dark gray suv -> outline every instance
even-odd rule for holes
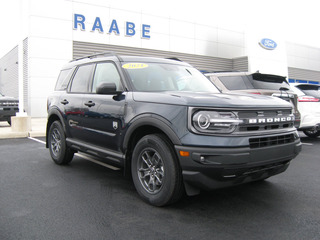
[[[301,150],[300,139],[293,125],[294,121],[291,104],[283,100],[266,96],[223,94],[200,72],[188,64],[180,61],[146,57],[121,56],[110,54],[99,54],[72,61],[62,68],[54,93],[48,97],[47,147],[55,164],[68,164],[72,159],[75,151],[91,155],[98,161],[120,167],[131,174],[136,189],[142,199],[155,206],[163,206],[179,200],[185,191],[189,195],[199,194],[200,189],[209,190],[254,181],[262,180],[285,171],[291,161]]]
[[[19,110],[19,101],[16,99],[12,97],[5,96],[0,93],[0,121],[7,121],[11,126],[11,118],[12,116],[16,116],[16,114]]]

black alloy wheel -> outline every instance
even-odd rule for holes
[[[316,137],[320,136],[320,131],[315,129],[314,130],[312,129],[308,130],[305,130],[303,131],[305,135],[307,135],[309,137],[314,138],[318,138]]]
[[[67,164],[72,161],[73,156],[74,154],[66,145],[66,140],[64,131],[62,126],[60,122],[58,121],[54,121],[50,127],[48,137],[48,142],[50,154],[54,162],[59,165],[63,165]]]
[[[141,139],[139,141],[133,151],[132,164],[132,176],[135,187],[141,198],[150,204],[156,206],[164,206],[176,202],[181,198],[184,191],[181,170],[174,152],[168,140],[162,134],[154,134],[145,136]]]

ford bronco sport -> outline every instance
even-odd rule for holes
[[[209,190],[255,181],[262,180],[285,171],[288,167],[290,162],[301,151],[301,143],[294,125],[294,118],[291,104],[283,100],[266,96],[223,94],[200,72],[186,63],[174,60],[145,57],[119,56],[112,54],[98,54],[71,61],[61,71],[54,92],[48,98],[48,114],[46,142],[53,160],[56,164],[68,164],[76,151],[91,155],[99,161],[120,167],[130,172],[136,189],[142,199],[155,206],[163,206],[179,200],[183,194],[192,195],[198,194],[200,189]]]

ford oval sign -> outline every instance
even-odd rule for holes
[[[269,50],[273,50],[277,47],[277,43],[276,42],[272,40],[267,38],[263,38],[259,43],[260,46],[265,49]]]

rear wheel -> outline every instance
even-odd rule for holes
[[[138,142],[133,152],[132,165],[132,176],[135,187],[142,199],[154,206],[162,206],[167,205],[179,200],[182,196],[183,192],[182,174],[174,152],[172,148],[163,135],[159,134],[152,134],[144,137]]]
[[[54,121],[50,127],[48,137],[48,142],[50,154],[54,162],[59,165],[63,165],[67,164],[72,161],[72,160],[74,153],[67,147],[65,134],[62,126],[60,122],[58,121]]]
[[[309,129],[311,130],[305,130],[303,131],[305,135],[307,135],[309,137],[314,138],[318,138],[316,137],[320,136],[320,132],[319,130],[315,130]]]

